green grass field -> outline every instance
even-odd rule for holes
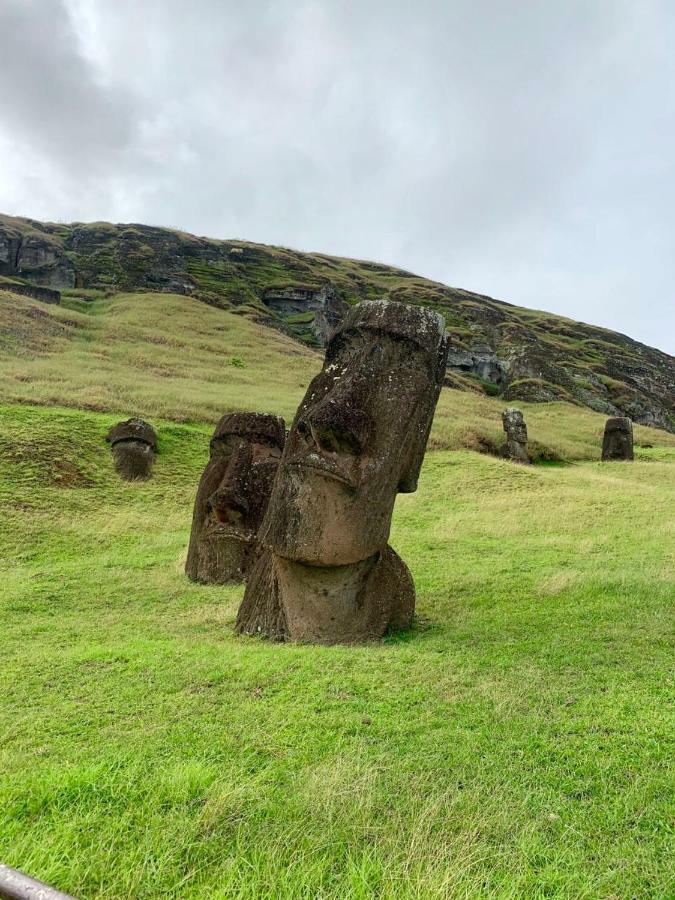
[[[290,415],[320,359],[314,353],[233,314],[163,296],[153,317],[130,297],[96,301],[92,310],[49,309],[40,317],[31,301],[1,313],[20,337],[1,351],[0,380],[6,405],[0,408],[0,619],[0,859],[83,899],[94,898],[665,898],[673,897],[673,814],[672,617],[675,586],[675,438],[662,432],[639,428],[635,463],[598,463],[602,417],[565,403],[526,407],[530,436],[569,462],[522,467],[465,448],[479,437],[499,437],[499,400],[444,390],[418,492],[398,498],[391,543],[410,565],[419,594],[415,629],[369,647],[292,646],[234,637],[233,624],[243,588],[194,586],[182,574],[196,485],[206,458],[212,420],[228,408],[261,408]],[[142,484],[124,484],[115,476],[104,434],[121,413],[145,413],[157,427],[160,445],[153,480]]]

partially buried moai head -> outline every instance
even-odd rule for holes
[[[634,460],[632,420],[627,417],[609,417],[606,422],[603,439],[602,456],[602,461],[629,460]]]
[[[271,415],[245,412],[228,414],[220,419],[210,443],[210,457],[200,481],[196,497],[186,572],[194,580],[207,583],[224,583],[243,578],[254,554],[258,529],[266,509],[285,439],[284,419]]]
[[[340,566],[364,560],[386,547],[396,493],[415,491],[435,408],[445,372],[447,345],[442,317],[426,308],[386,302],[364,302],[351,309],[328,343],[323,370],[313,379],[297,412],[288,437],[259,540],[280,557],[317,566]]]
[[[110,429],[106,438],[110,444],[116,470],[120,476],[126,480],[142,480],[150,477],[155,455],[157,448],[157,436],[151,425],[140,419],[132,418],[117,424]]]

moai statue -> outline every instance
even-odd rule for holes
[[[195,501],[190,541],[185,571],[192,580],[204,583],[223,583],[242,580],[255,554],[258,529],[266,509],[285,439],[285,420],[272,415],[246,412],[224,415],[219,422],[210,443],[210,458],[201,477]]]
[[[507,437],[504,453],[507,458],[522,463],[529,464],[530,461],[527,450],[527,428],[524,420],[522,411],[516,408],[507,408],[502,413],[503,427]]]
[[[288,435],[259,537],[263,548],[251,572],[235,626],[240,633],[265,635],[273,639],[325,643],[359,642],[381,638],[388,630],[410,627],[414,611],[415,591],[408,567],[387,544],[396,492],[415,492],[435,408],[445,372],[447,344],[442,317],[427,308],[384,302],[363,302],[352,308],[329,340],[323,368],[309,386]]]
[[[121,477],[126,480],[142,480],[150,477],[155,455],[157,448],[157,436],[151,425],[140,419],[133,418],[119,423],[111,428],[105,439],[110,443],[116,470]]]
[[[627,417],[609,417],[606,422],[603,439],[602,454],[602,461],[629,460],[634,460],[632,420]]]

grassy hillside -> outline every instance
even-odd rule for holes
[[[419,591],[416,629],[370,648],[287,646],[234,638],[232,627],[242,589],[191,585],[182,574],[194,490],[207,453],[208,425],[157,421],[161,445],[153,481],[125,484],[115,476],[103,438],[114,414],[12,404],[0,409],[0,617],[0,858],[83,898],[438,897],[664,897],[671,893],[669,765],[673,728],[665,673],[670,665],[674,559],[675,449],[641,449],[636,463],[522,467],[464,450],[428,453],[417,494],[398,497],[392,542],[411,567]],[[94,370],[84,339],[62,358],[67,386],[81,363],[83,382]],[[109,331],[108,381],[113,384],[115,355],[134,347]],[[163,402],[153,386],[129,394],[140,402]],[[558,406],[556,422],[570,424],[578,410]],[[105,397],[103,380],[90,388],[92,405]],[[312,369],[312,356],[288,357]]]
[[[297,343],[286,335],[228,311],[197,304],[188,297],[158,293],[124,295],[71,304],[72,308],[48,306],[26,297],[0,292],[0,392],[5,401],[65,405],[83,409],[180,421],[213,422],[229,409],[250,409],[283,415],[290,421],[309,381],[321,366],[321,354]],[[534,453],[550,459],[599,459],[605,416],[567,402],[523,404]],[[429,445],[434,449],[498,450],[503,441],[501,414],[505,400],[452,389],[443,389]],[[636,425],[636,441],[657,446],[675,446],[675,435]]]
[[[417,620],[412,631],[369,647],[290,646],[234,637],[233,624],[243,588],[197,586],[183,575],[193,500],[214,421],[228,409],[253,409],[291,416],[322,359],[318,352],[231,306],[224,309],[171,293],[66,294],[60,307],[0,290],[0,858],[85,900],[121,898],[404,898],[543,897],[666,898],[672,885],[669,825],[673,720],[665,675],[671,663],[675,559],[675,435],[637,425],[635,463],[598,463],[605,416],[571,402],[522,403],[539,466],[519,467],[498,458],[504,398],[447,388],[442,391],[418,491],[397,499],[391,543],[409,564],[418,590]],[[158,430],[159,449],[152,481],[130,484],[117,479],[104,437],[110,424],[133,413],[147,417]]]
[[[450,375],[456,387],[499,395],[505,400],[534,401],[564,400],[610,415],[622,413],[641,423],[675,431],[675,360],[666,354],[611,331],[540,311],[525,309],[482,295],[441,284],[390,266],[238,241],[219,241],[156,227],[102,223],[57,224],[0,215],[0,290],[3,277],[65,290],[64,296],[92,297],[98,292],[134,292],[134,303],[153,305],[148,292],[176,292],[278,327],[310,346],[316,346],[324,332],[322,317],[328,308],[338,319],[349,305],[364,299],[390,299],[429,306],[443,315],[452,346]]]
[[[140,303],[135,295],[121,295],[73,308],[47,307],[28,298],[0,293],[0,382],[3,394],[8,399],[159,416],[179,420],[215,420],[224,410],[244,404],[291,414],[320,357],[285,336],[239,316],[190,302],[187,298],[163,294],[146,294]]]

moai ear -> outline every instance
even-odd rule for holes
[[[444,333],[440,339],[434,367],[433,380],[429,387],[428,395],[420,405],[416,427],[411,430],[411,438],[408,446],[401,477],[398,487],[398,493],[411,493],[416,491],[419,477],[432,424],[435,409],[445,375],[449,345],[449,337]]]

